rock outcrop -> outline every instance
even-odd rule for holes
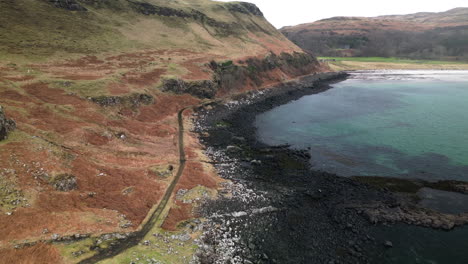
[[[53,178],[50,184],[58,191],[66,192],[74,190],[78,188],[77,180],[76,177],[70,174],[61,174]]]
[[[16,128],[16,124],[13,120],[9,119],[7,119],[3,110],[2,106],[0,106],[0,141],[6,139],[8,135],[9,131],[10,132]]]
[[[366,205],[369,208],[364,209],[363,213],[372,224],[383,223],[389,223],[391,224],[401,222],[408,224],[439,229],[450,230],[458,226],[462,226],[468,224],[468,215],[467,213],[455,215],[453,214],[445,214],[423,208],[417,208],[405,206],[390,207],[382,205],[379,205],[372,208],[372,206]]]
[[[254,4],[253,4],[246,2],[236,2],[232,3],[229,3],[227,4],[228,10],[232,12],[236,12],[246,14],[250,14],[263,17],[263,14],[259,8]]]
[[[214,98],[218,89],[217,85],[213,81],[207,80],[187,82],[180,79],[168,79],[163,81],[163,85],[162,90],[166,92],[172,92],[176,94],[182,94],[186,93],[190,94],[199,98],[210,98],[208,99]]]
[[[162,90],[166,92],[172,92],[176,94],[190,94],[199,98],[207,98],[211,99],[218,95],[229,94],[238,92],[249,85],[253,88],[258,88],[263,86],[266,81],[275,82],[280,82],[284,76],[301,76],[318,70],[319,65],[315,57],[309,54],[296,52],[292,54],[286,53],[282,53],[278,55],[271,53],[263,59],[257,58],[250,58],[244,61],[239,61],[235,64],[233,61],[217,62],[213,61],[208,65],[214,73],[213,80],[207,80],[186,82],[180,79],[168,79],[163,81]],[[283,76],[275,76],[274,71],[279,70]]]
[[[153,5],[153,4],[134,1],[129,0],[129,2],[133,10],[139,13],[147,16],[152,15],[167,17],[175,17],[187,19],[192,19],[201,24],[209,26],[215,29],[217,34],[222,35],[234,34],[237,31],[241,30],[242,26],[237,23],[228,23],[221,21],[216,20],[197,10],[193,9],[189,11],[169,7]]]
[[[286,76],[299,76],[308,74],[312,72],[318,71],[319,65],[315,57],[309,54],[296,52],[291,54],[287,53],[282,53],[278,55],[271,53],[263,59],[255,58],[250,58],[245,61],[239,61],[237,65],[230,61],[222,63],[211,62],[210,67],[215,73],[215,81],[222,94],[237,92],[247,85],[258,87],[264,85],[266,81],[275,82],[281,82],[283,76],[275,76],[275,71],[280,72]]]
[[[134,108],[138,107],[143,104],[144,105],[149,105],[155,102],[153,96],[146,94],[131,94],[133,95],[123,96],[105,96],[91,97],[89,98],[91,101],[104,107],[117,106],[121,105],[124,106],[129,106]]]
[[[50,2],[57,7],[60,8],[66,9],[72,11],[87,11],[87,9],[81,5],[75,0],[49,0],[49,2]]]

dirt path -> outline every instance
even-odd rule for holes
[[[186,157],[184,147],[184,135],[183,112],[193,106],[189,106],[180,110],[178,113],[178,123],[179,131],[178,135],[179,149],[179,156],[180,162],[177,174],[167,189],[163,197],[155,211],[152,214],[150,218],[143,226],[141,230],[136,232],[130,237],[112,248],[106,249],[91,257],[78,262],[80,264],[93,264],[98,262],[118,255],[127,249],[137,245],[141,241],[160,219],[162,215],[183,172],[186,164]]]

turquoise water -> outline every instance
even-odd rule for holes
[[[417,178],[428,180],[453,179],[458,180],[468,180],[468,71],[375,71],[354,73],[350,79],[333,85],[333,88],[321,93],[303,97],[297,100],[257,116],[256,125],[259,139],[270,145],[289,144],[296,148],[309,148],[312,156],[311,164],[314,169],[337,173],[344,176],[361,175],[370,175]]]

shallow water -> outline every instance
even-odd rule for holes
[[[432,189],[428,188],[422,188],[417,194],[420,199],[419,204],[423,207],[429,208],[443,213],[452,214],[458,214],[468,212],[468,195],[458,193]]]
[[[355,73],[347,80],[333,85],[331,89],[321,93],[303,97],[297,100],[273,109],[257,116],[255,123],[259,140],[270,145],[290,144],[294,148],[310,148],[312,168],[339,174],[343,176],[365,175],[410,178],[416,178],[432,181],[451,179],[455,180],[468,181],[468,71],[368,71]],[[440,263],[463,264],[468,263],[468,227],[458,228],[449,232],[400,224],[393,226],[376,226],[373,230],[374,236],[381,245],[387,240],[393,242],[393,247],[382,252],[376,249],[371,263],[394,263],[403,264],[426,263],[436,264]],[[420,206],[451,214],[468,212],[468,195],[425,188],[418,192]]]
[[[303,97],[297,100],[257,116],[255,123],[259,139],[270,145],[290,144],[296,148],[309,148],[312,156],[311,165],[315,170],[323,170],[345,176],[360,175],[372,175],[411,178],[419,178],[431,181],[445,179],[468,180],[468,71],[367,71],[354,73],[348,80],[333,85],[333,88],[321,93]]]
[[[393,248],[388,249],[382,254],[374,256],[372,263],[377,263],[388,264],[392,263],[405,264],[464,264],[468,263],[468,256],[467,252],[468,246],[468,228],[459,228],[449,232],[431,229],[427,228],[417,227],[400,224],[389,227],[380,227],[375,229],[374,234],[381,242],[390,241],[393,243]]]

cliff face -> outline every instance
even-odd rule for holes
[[[50,239],[77,234],[95,234],[133,231],[144,220],[152,206],[160,201],[179,162],[177,112],[184,107],[199,104],[202,99],[219,97],[262,87],[321,70],[315,59],[288,40],[269,23],[257,7],[247,3],[226,3],[204,0],[176,1],[150,0],[2,0],[0,7],[0,103],[18,126],[11,136],[0,143],[0,258],[6,260],[28,255],[9,250],[9,241]],[[196,138],[187,133],[186,150],[189,160],[177,188],[191,189],[201,185],[212,188],[217,186],[216,177],[197,158],[199,146]],[[45,258],[44,263],[54,263],[61,258],[53,245],[34,250],[33,259]],[[1,123],[1,137],[5,126]]]
[[[317,54],[323,56],[390,56],[420,59],[439,59],[468,60],[468,8],[456,8],[446,12],[436,13],[419,13],[407,15],[383,16],[370,18],[358,17],[336,17],[315,22],[281,29],[285,36],[304,49],[313,51]]]

